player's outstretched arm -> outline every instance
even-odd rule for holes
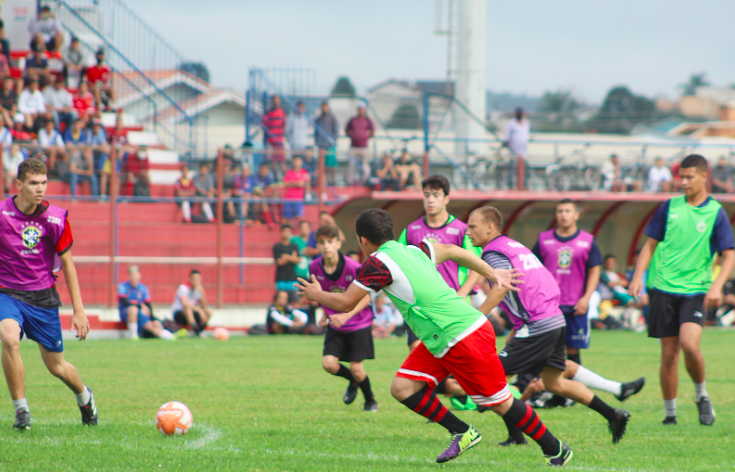
[[[636,265],[633,277],[629,286],[628,291],[630,295],[636,298],[639,298],[642,292],[643,286],[643,274],[648,269],[650,262],[659,241],[649,237],[640,252]]]
[[[472,270],[502,287],[506,288],[512,291],[517,291],[521,290],[514,286],[523,282],[520,278],[523,274],[519,273],[516,269],[494,269],[479,257],[471,252],[458,246],[450,244],[446,244],[430,243],[434,254],[436,264],[451,260],[462,266]]]
[[[338,328],[345,324],[347,321],[367,307],[370,303],[370,296],[366,295],[357,305],[354,309],[346,313],[339,314],[335,314],[330,316],[330,325]]]
[[[353,283],[351,283],[345,292],[327,292],[323,291],[315,275],[312,274],[310,281],[299,277],[296,287],[307,299],[317,302],[331,309],[344,313],[354,310],[358,304],[369,293]]]
[[[90,328],[89,322],[86,316],[82,300],[77,274],[73,261],[71,252],[70,250],[60,255],[61,267],[65,277],[73,308],[72,325],[70,329],[76,329],[78,338],[83,341],[89,332]]]

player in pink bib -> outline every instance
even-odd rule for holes
[[[75,367],[64,359],[62,334],[58,308],[61,304],[56,288],[54,272],[62,269],[71,296],[74,312],[72,324],[80,340],[84,340],[89,332],[89,323],[85,314],[71,251],[73,239],[66,211],[43,200],[47,186],[46,166],[40,159],[30,158],[22,162],[18,169],[16,182],[17,195],[0,203],[0,340],[2,344],[3,369],[13,402],[16,418],[13,426],[20,430],[31,429],[31,418],[24,385],[25,372],[20,353],[20,341],[23,335],[39,344],[42,359],[50,372],[62,381],[75,393],[84,425],[96,425],[98,421],[96,405],[92,392],[82,381]]]

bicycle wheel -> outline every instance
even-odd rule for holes
[[[584,176],[584,180],[586,185],[589,190],[594,191],[599,190],[602,185],[603,178],[601,170],[597,167],[593,166],[589,166],[585,169]]]
[[[556,164],[551,165],[547,166],[544,172],[544,176],[546,184],[547,189],[551,191],[564,191],[565,180],[562,170],[560,166]]]
[[[483,158],[479,158],[471,165],[471,175],[475,182],[483,189],[489,189],[493,183],[493,176],[496,165],[494,161],[488,160]]]

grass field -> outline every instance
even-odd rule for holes
[[[406,354],[405,338],[375,341],[378,359],[366,364],[381,410],[375,414],[361,412],[362,397],[349,407],[340,401],[346,383],[321,371],[321,339],[300,337],[235,337],[224,343],[205,338],[170,342],[140,340],[67,342],[66,354],[96,394],[101,423],[96,428],[82,428],[74,397],[59,381],[45,372],[34,343],[24,341],[22,351],[27,371],[26,386],[33,417],[33,430],[22,433],[12,429],[12,405],[6,395],[0,413],[0,470],[304,470],[308,471],[399,470],[541,470],[541,451],[535,444],[507,449],[495,445],[506,436],[502,421],[492,413],[462,412],[458,415],[479,428],[485,440],[460,458],[441,467],[433,459],[449,444],[443,428],[430,424],[392,399],[388,391],[391,379]],[[691,383],[681,365],[682,385],[679,395],[679,426],[662,427],[663,412],[657,376],[658,342],[632,332],[594,332],[591,350],[582,354],[585,365],[611,378],[629,380],[645,374],[649,382],[642,392],[625,403],[633,417],[622,443],[613,447],[605,422],[595,413],[579,405],[569,409],[539,410],[542,418],[553,432],[574,448],[575,457],[567,467],[574,470],[735,471],[735,376],[733,372],[735,331],[707,330],[703,341],[708,371],[708,389],[718,416],[713,427],[699,426]],[[162,437],[153,426],[156,409],[170,399],[185,402],[194,414],[194,427],[186,437]],[[619,403],[607,393],[599,395],[614,406]]]

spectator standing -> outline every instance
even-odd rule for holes
[[[324,163],[327,182],[330,186],[335,184],[335,170],[337,165],[336,146],[339,133],[339,125],[337,119],[330,111],[328,102],[324,101],[321,105],[321,113],[314,121],[314,131],[315,143],[319,152],[319,159],[323,159]]]
[[[670,170],[666,167],[662,158],[661,157],[657,157],[654,162],[654,166],[650,169],[647,177],[648,183],[648,192],[667,192],[671,191],[672,177]]]
[[[283,176],[286,170],[285,165],[284,132],[287,122],[285,111],[281,107],[281,100],[279,95],[272,96],[272,107],[263,116],[261,124],[264,131],[268,159],[271,161],[272,168],[279,176]]]
[[[133,265],[128,268],[128,280],[118,285],[119,316],[121,320],[127,324],[129,336],[133,339],[156,337],[173,340],[175,335],[164,328],[160,321],[153,316],[150,293],[147,286],[141,282],[141,274],[138,266]]]
[[[197,173],[193,180],[194,187],[196,192],[196,196],[210,198],[214,198],[216,191],[216,184],[213,175],[209,173],[209,165],[205,162],[201,162]],[[214,222],[215,219],[209,202],[205,201],[201,206],[203,212],[209,222]]]
[[[64,67],[63,71],[64,81],[67,87],[78,88],[86,73],[87,60],[78,38],[73,37],[70,45],[68,49],[64,51],[63,56]]]
[[[193,331],[198,336],[204,330],[213,313],[207,302],[206,293],[203,286],[202,276],[199,270],[194,269],[190,272],[188,283],[182,284],[178,287],[174,301],[172,304],[171,309],[174,321],[185,329]]]
[[[290,114],[286,122],[285,133],[293,154],[302,155],[308,146],[308,134],[310,126],[310,120],[306,113],[306,107],[303,101],[298,101],[295,112]]]
[[[505,126],[503,134],[503,145],[507,147],[515,158],[513,162],[514,171],[509,176],[509,187],[514,188],[514,183],[518,176],[518,168],[520,161],[525,161],[528,155],[527,147],[530,136],[530,124],[526,117],[523,109],[519,107],[515,109],[514,118],[508,121]]]
[[[29,23],[28,28],[32,38],[31,48],[43,46],[50,51],[59,51],[63,43],[63,27],[60,21],[56,17],[49,6],[43,6],[39,11],[37,18],[33,20]]]
[[[408,186],[412,186],[415,192],[422,192],[421,182],[422,178],[421,167],[412,159],[408,150],[404,148],[399,157],[395,162],[394,166],[395,170],[398,174],[399,184],[399,189],[403,190]]]
[[[39,82],[35,79],[31,79],[26,89],[20,94],[18,104],[18,110],[25,118],[26,127],[33,128],[40,125],[38,118],[46,114],[47,111],[43,95],[39,88]]]
[[[62,80],[51,74],[50,79],[50,84],[45,87],[43,91],[44,101],[45,107],[51,114],[58,128],[63,122],[66,128],[70,127],[76,118],[76,114],[74,110],[72,96],[66,89]]]
[[[65,146],[63,138],[52,120],[48,120],[45,124],[44,128],[40,130],[38,137],[38,143],[45,151],[49,158],[48,161],[48,168],[50,171],[55,170],[55,164],[57,159],[66,160]]]
[[[193,180],[190,175],[190,170],[188,164],[183,164],[181,167],[181,175],[175,183],[174,190],[175,196],[179,198],[190,198],[196,196],[196,189],[194,185]],[[192,220],[191,215],[191,204],[190,200],[183,200],[178,203],[181,206],[184,220],[185,223],[191,223]],[[209,211],[211,214],[211,207]]]
[[[5,57],[8,64],[10,64],[10,45],[9,41],[5,38],[4,21],[0,18],[0,44],[2,47],[2,53]]]
[[[24,78],[27,83],[32,80],[37,80],[43,85],[49,82],[51,73],[49,67],[48,59],[46,57],[43,45],[38,44],[34,47],[33,52],[26,60],[24,72]]]
[[[4,47],[2,41],[0,41],[0,80],[4,80],[6,77],[10,77],[11,72],[9,65],[9,60],[5,53]]]
[[[78,117],[86,121],[88,119],[96,113],[95,100],[94,95],[89,90],[89,86],[85,81],[81,82],[77,93],[73,98],[73,105]]]
[[[3,152],[3,161],[5,181],[4,186],[5,191],[9,191],[11,188],[13,183],[17,177],[18,166],[26,159],[26,155],[21,151],[20,146],[16,144],[12,144],[10,147],[9,152]]]
[[[310,177],[308,173],[302,166],[302,159],[299,155],[292,158],[292,168],[286,172],[283,183],[284,187],[284,198],[289,201],[284,202],[283,213],[283,218],[288,219],[298,219],[303,217],[304,209],[304,200],[309,191],[310,181]]]
[[[349,176],[353,183],[365,183],[370,175],[370,152],[368,147],[369,139],[373,137],[375,129],[372,120],[366,116],[366,104],[360,103],[357,108],[357,115],[348,121],[345,131],[350,138],[351,142],[349,153],[350,158],[349,165]],[[358,179],[355,174],[355,165],[357,161],[361,166],[361,177]]]
[[[724,156],[719,158],[717,165],[714,166],[712,170],[712,193],[733,193],[735,189],[733,185],[733,170]]]
[[[295,285],[297,281],[295,269],[300,260],[298,252],[298,248],[291,240],[293,233],[291,225],[285,224],[281,226],[280,235],[280,240],[272,247],[273,257],[277,265],[275,274],[276,290],[284,290],[288,292],[290,300],[295,300],[297,292]]]
[[[297,246],[299,257],[299,262],[295,268],[296,276],[297,277],[308,279],[309,275],[309,268],[310,258],[306,256],[304,251],[307,246],[308,240],[311,233],[311,224],[307,221],[304,220],[299,222],[298,228],[300,233],[291,238],[291,242]]]
[[[14,116],[17,114],[18,95],[15,89],[15,80],[11,77],[6,77],[2,83],[2,88],[0,91],[0,113],[2,114],[6,124],[10,125],[13,121]]]
[[[106,64],[104,50],[100,48],[96,54],[96,65],[87,69],[86,73],[86,77],[92,92],[95,98],[95,102],[100,109],[104,106],[107,110],[111,109],[115,99],[114,94],[114,90],[112,86],[112,75],[110,67]]]
[[[615,154],[611,154],[609,161],[602,166],[603,186],[604,190],[612,192],[624,192],[627,187],[622,178],[622,170],[620,165],[618,156]]]

